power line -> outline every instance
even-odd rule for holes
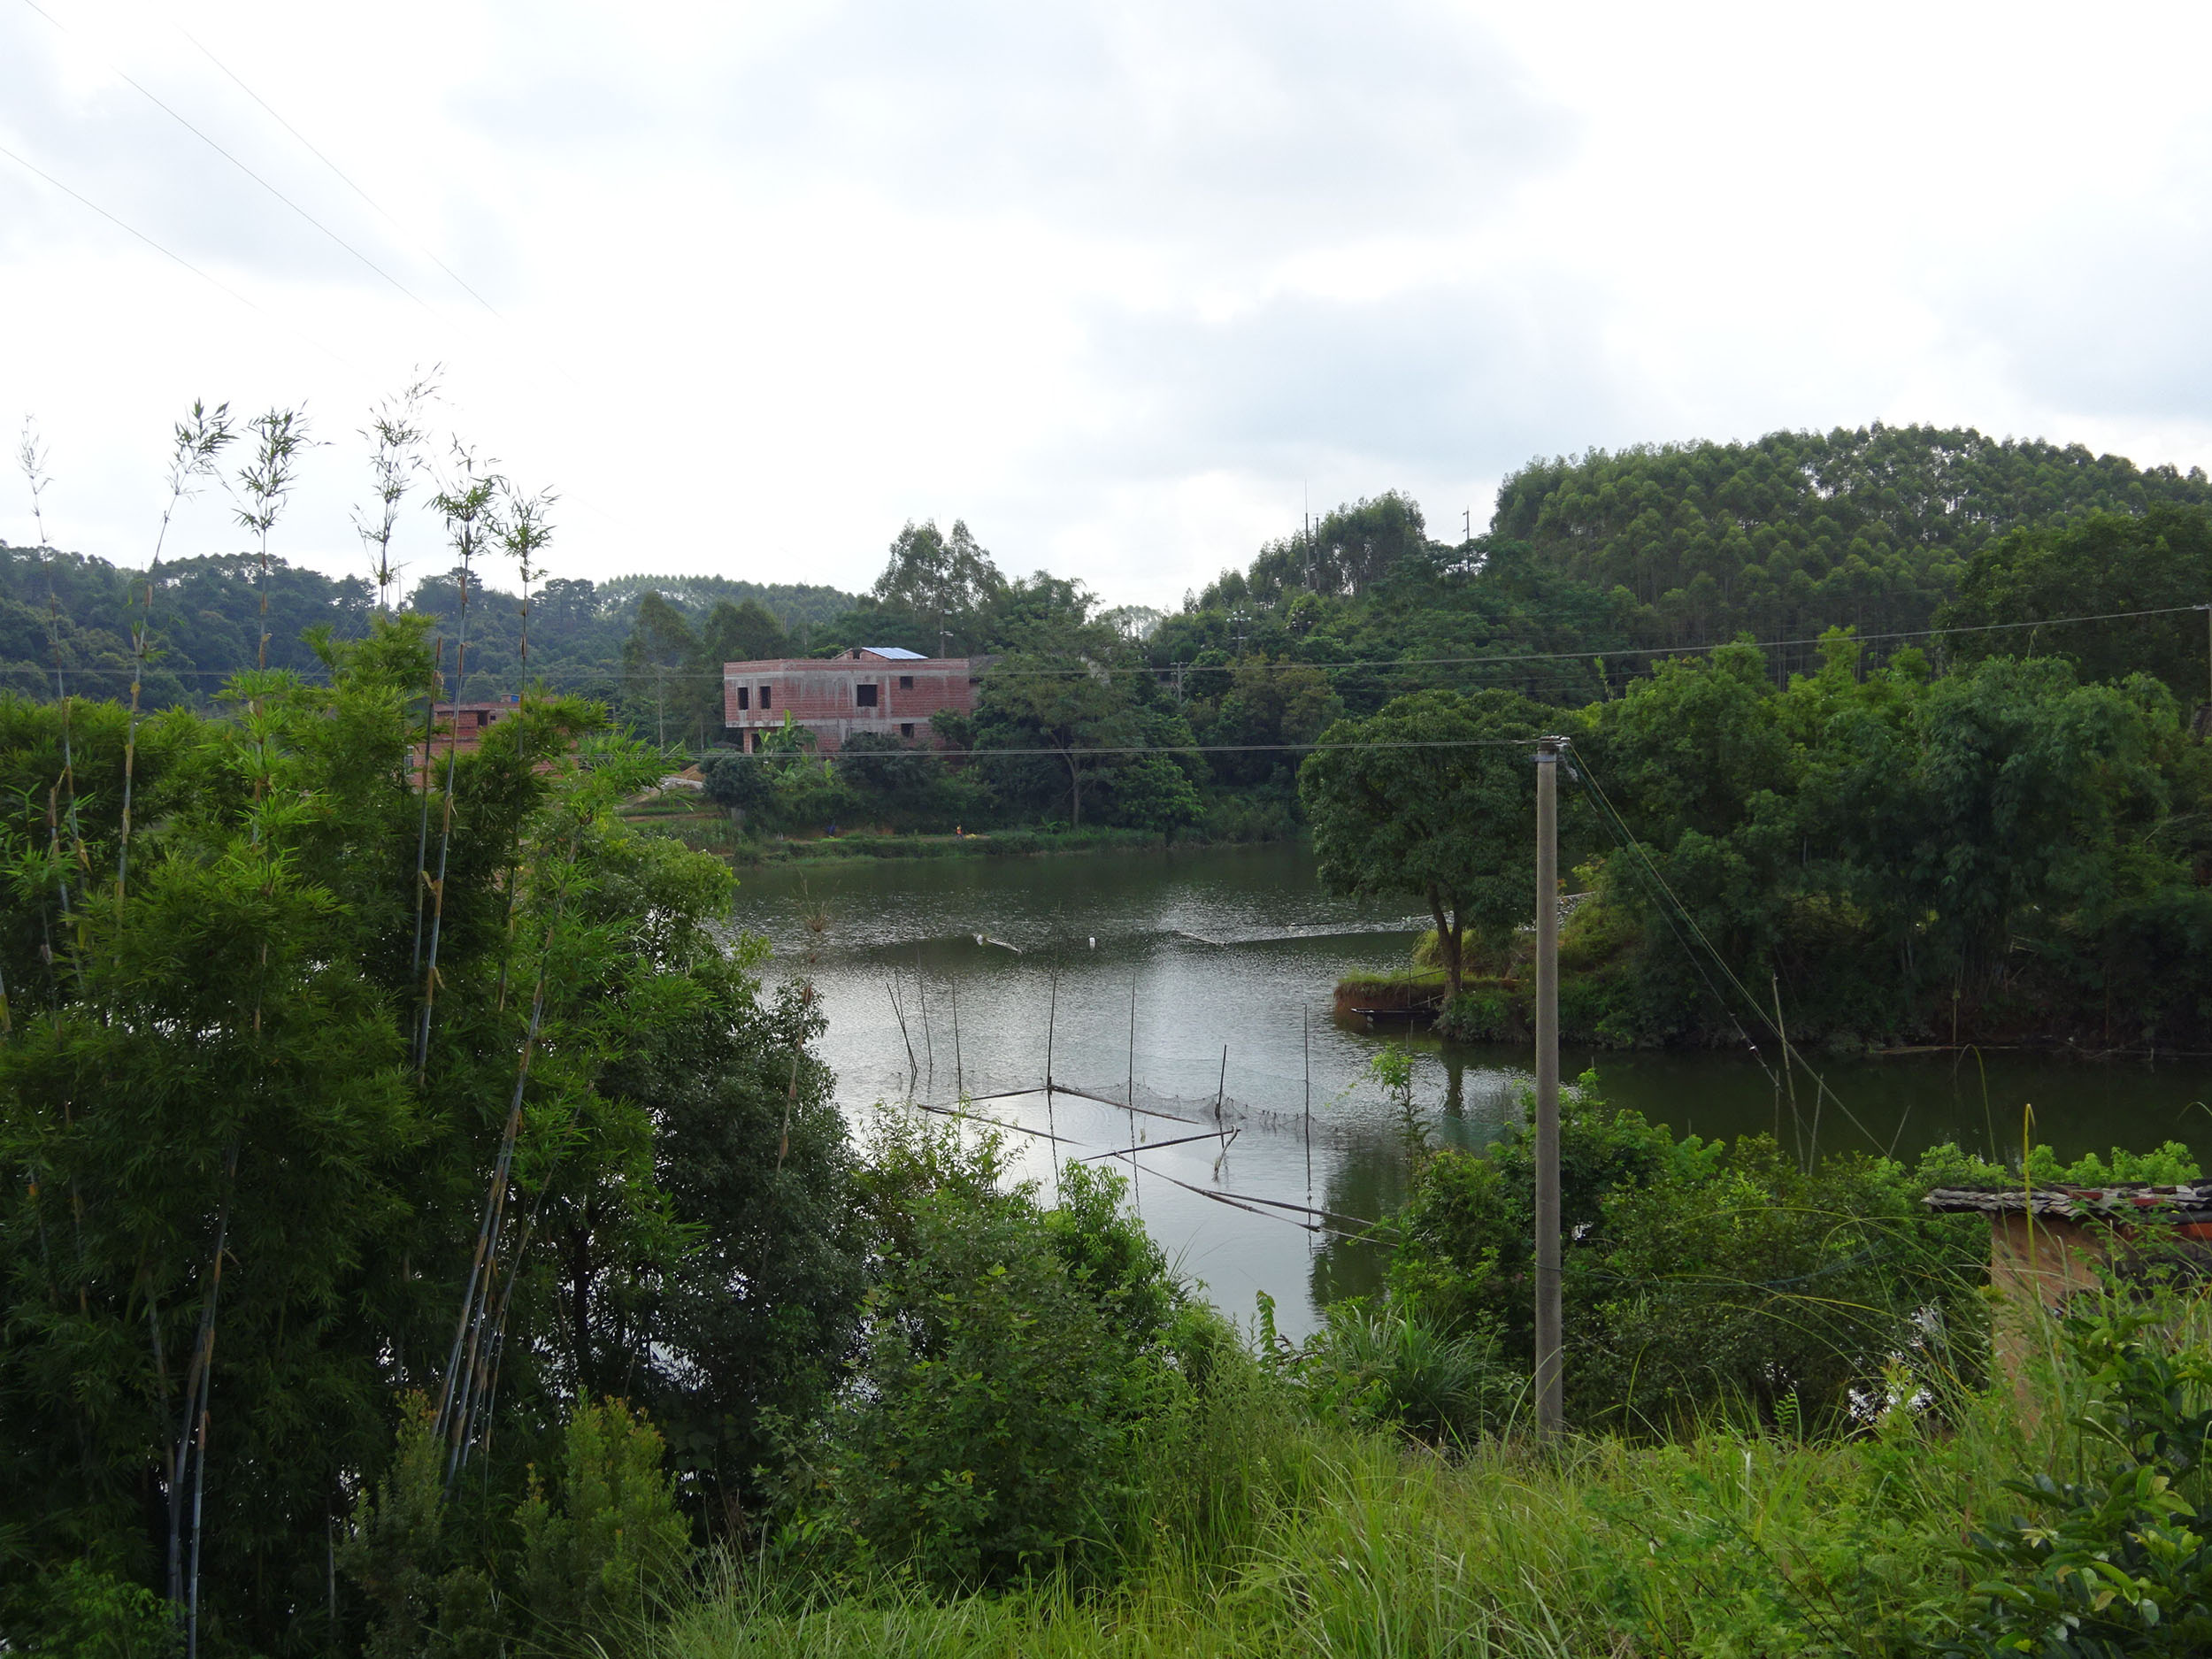
[[[47,183],[208,284],[250,309],[266,314],[256,303],[48,173],[11,149],[0,144],[0,156],[4,156]]]
[[[371,196],[199,40],[180,24],[173,25],[179,34],[369,206],[396,228],[416,242],[419,250],[489,313],[505,322],[504,316],[397,219]]]
[[[1642,842],[1626,834],[1625,820],[1613,805],[1590,764],[1579,750],[1574,750],[1576,765],[1594,799],[1602,805],[1601,818],[1609,814],[1613,823],[1607,826],[1609,833],[1640,856],[1651,879],[1679,910],[1683,920],[1723,975],[1744,1000],[1758,1021],[1775,1032],[1782,1046],[1786,1068],[1793,1057],[1813,1079],[1815,1083],[1871,1144],[1877,1138],[1816,1071],[1804,1062],[1778,1025],[1738,978],[1705,934],[1694,916],[1666,883]]]
[[[1242,672],[1256,666],[1271,669],[1304,667],[1332,674],[1356,671],[1447,667],[1472,668],[1589,664],[1599,658],[1691,656],[1742,644],[1763,653],[1822,642],[1815,638],[1724,642],[1697,646],[1641,648],[1631,650],[1433,657],[1326,662],[1290,661],[1219,665],[1211,672]],[[1957,627],[1849,636],[1853,642],[2026,629],[2203,612],[2205,605],[2185,605]],[[983,672],[1002,680],[1052,679],[1101,672],[1112,676],[1161,675],[1171,671],[1148,663],[1117,667],[988,667]],[[546,669],[547,676],[575,680],[618,678],[626,672],[615,665],[554,664]],[[668,670],[660,678],[669,683],[726,681],[725,671]],[[826,667],[841,660],[838,658],[790,658],[779,660]],[[1583,683],[1580,675],[1553,674],[1553,684],[1571,687]],[[177,674],[195,673],[219,678],[229,671],[170,671]]]
[[[0,144],[0,154],[13,161],[36,177],[257,315],[275,318],[267,309],[213,276],[13,150]],[[358,372],[358,365],[316,338],[303,332],[281,319],[273,319],[303,342],[342,365]]]
[[[435,309],[268,181],[114,63],[104,58],[107,68],[219,156],[390,286],[427,312],[435,315]],[[22,0],[25,4],[60,33],[74,38],[76,33],[33,0]]]

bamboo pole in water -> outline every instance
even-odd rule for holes
[[[1311,1118],[1310,1044],[1310,1009],[1302,1013],[1302,1038],[1303,1052],[1303,1133],[1305,1157],[1307,1197],[1310,1204],[1312,1195]]]
[[[1225,1068],[1228,1048],[1224,1044],[1214,1113],[1217,1132],[1222,1128],[1224,1102],[1225,1092]]]

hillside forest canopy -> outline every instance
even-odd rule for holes
[[[1418,505],[1391,491],[1337,509],[1162,613],[1102,605],[1084,584],[1041,572],[1010,578],[965,522],[905,524],[868,593],[757,586],[721,576],[591,581],[560,575],[552,503],[480,468],[465,448],[423,469],[419,421],[388,405],[365,434],[380,514],[362,518],[366,577],[330,579],[281,558],[291,411],[237,422],[199,407],[177,430],[170,500],[223,482],[250,550],[170,553],[143,569],[48,549],[0,549],[0,680],[17,692],[204,710],[230,676],[266,666],[325,680],[327,651],[402,618],[419,623],[445,693],[583,696],[632,738],[703,764],[707,797],[738,826],[718,845],[743,858],[780,838],[857,830],[1036,832],[1223,841],[1317,834],[1326,879],[1348,891],[1394,891],[1433,917],[1448,1028],[1474,1037],[1520,1030],[1526,1002],[1514,943],[1526,909],[1494,874],[1520,858],[1500,841],[1520,798],[1465,754],[1438,752],[1431,775],[1342,745],[1479,731],[1570,735],[1588,784],[1570,803],[1573,884],[1594,894],[1570,931],[1566,1018],[1571,1034],[1601,1043],[1742,1042],[1745,998],[1706,957],[1756,964],[1814,1036],[1848,1042],[2054,1034],[2102,1046],[2192,1041],[2212,1032],[2200,912],[2212,859],[2196,708],[2212,685],[2212,485],[2201,475],[2047,443],[1909,426],[1640,448],[1532,463],[1503,483],[1489,529],[1454,545],[1431,539]],[[932,743],[863,735],[829,761],[793,726],[750,756],[719,748],[723,662],[837,652],[860,644],[979,658],[974,710],[937,717]],[[455,564],[397,594],[388,549],[403,509],[439,525]],[[1412,855],[1358,819],[1381,802],[1475,801]]]

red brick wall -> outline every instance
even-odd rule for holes
[[[834,753],[852,733],[868,731],[903,737],[902,726],[912,725],[911,741],[934,742],[929,721],[936,712],[972,710],[977,671],[969,659],[879,660],[842,657],[837,658],[772,659],[725,664],[725,722],[749,749],[758,733],[780,726],[787,711],[815,733],[818,753]],[[864,684],[877,687],[877,703],[872,707],[859,704],[856,690]],[[771,687],[768,707],[762,708],[761,687]],[[747,707],[739,707],[739,687],[747,690]],[[911,687],[901,687],[901,678],[911,679]]]

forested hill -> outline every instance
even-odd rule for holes
[[[1640,447],[1532,463],[1502,485],[1489,536],[1493,545],[1520,541],[1563,574],[1628,602],[1620,613],[1643,645],[1701,645],[1747,630],[1761,639],[1807,637],[1838,623],[1871,633],[1926,628],[1937,606],[1956,593],[1968,557],[1995,536],[2017,526],[2078,518],[2101,509],[2139,513],[2156,503],[2212,505],[2212,484],[2200,469],[2140,468],[2126,458],[2037,441],[1993,440],[1971,428],[1875,426],[1850,431],[1770,434],[1751,443],[1700,442]]]
[[[624,653],[649,595],[664,596],[670,614],[706,634],[723,633],[777,652],[803,646],[809,631],[850,611],[855,596],[825,586],[757,584],[714,576],[637,577],[604,583],[557,577],[533,595],[530,650],[534,675],[562,689],[612,698],[624,673]],[[82,554],[0,545],[0,687],[38,699],[53,695],[58,665],[73,695],[125,697],[130,681],[133,628],[147,622],[146,573]],[[165,559],[154,578],[143,699],[151,708],[205,702],[231,673],[257,664],[265,584],[257,556],[239,552]],[[377,595],[364,578],[326,576],[273,557],[265,580],[269,665],[306,671],[318,666],[306,631],[326,625],[340,640],[364,634]],[[471,608],[468,695],[497,695],[518,684],[521,604],[509,566],[480,570]],[[455,575],[445,572],[424,578],[406,595],[402,608],[437,617],[454,632],[460,607]]]

